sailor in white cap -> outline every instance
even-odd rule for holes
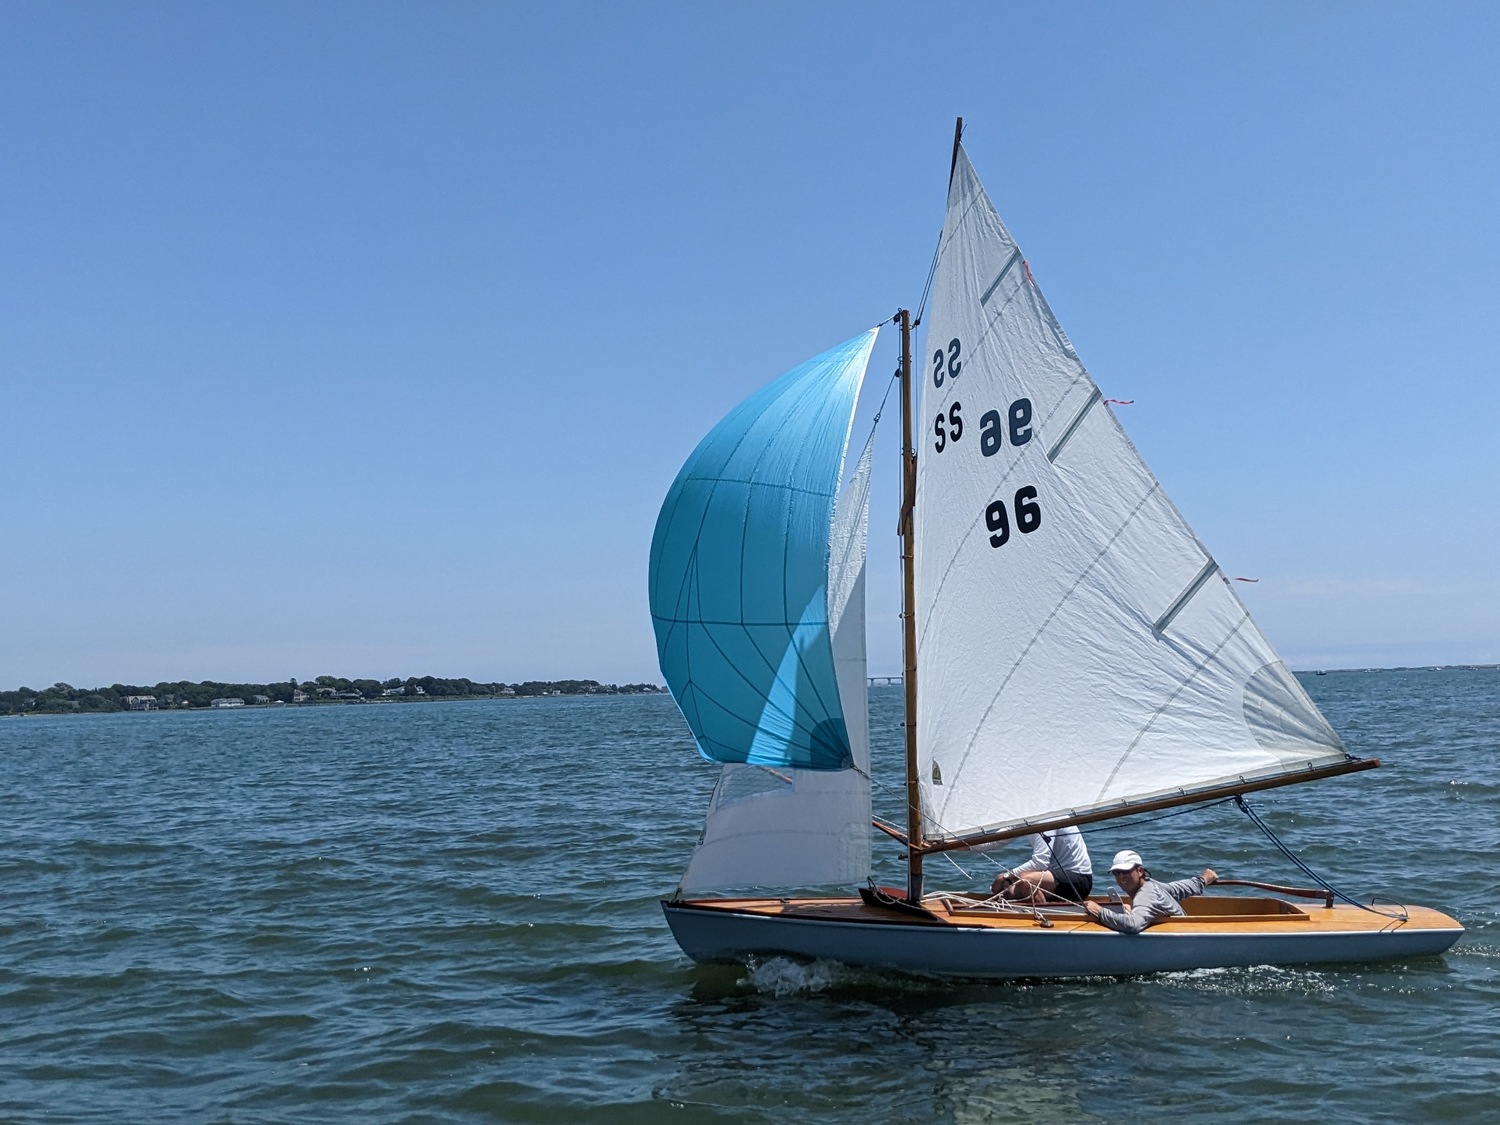
[[[1115,854],[1111,869],[1117,883],[1130,899],[1127,908],[1105,909],[1092,900],[1084,902],[1084,908],[1093,920],[1107,927],[1126,934],[1138,934],[1146,928],[1170,917],[1185,915],[1180,900],[1203,892],[1205,887],[1218,881],[1216,873],[1207,867],[1198,877],[1165,884],[1153,880],[1138,852],[1126,849]]]

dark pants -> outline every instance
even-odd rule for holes
[[[1092,889],[1093,880],[1090,874],[1066,873],[1057,877],[1057,885],[1053,893],[1057,896],[1068,901],[1080,903],[1087,899]]]

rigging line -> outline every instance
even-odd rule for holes
[[[916,314],[911,327],[915,328],[921,324],[940,255],[942,243],[942,231],[940,230],[937,243]]]
[[[887,404],[891,390],[899,380],[901,372],[899,366],[891,376],[871,423],[870,432],[873,434],[881,419],[884,409]]]
[[[899,795],[908,811],[913,807],[906,793],[906,786],[893,787],[876,779],[870,774],[855,765],[850,767],[874,787],[893,795]],[[978,851],[966,849],[972,857],[981,858],[996,868],[1004,868],[1003,864],[987,851]],[[933,816],[925,814],[923,819],[947,835],[956,835]],[[952,861],[947,850],[939,854]],[[954,861],[954,867],[958,866]]]
[[[1088,827],[1091,834],[1128,827],[1132,829],[1181,816],[1201,812],[1240,800],[1236,797],[1227,797],[1215,801],[1183,807],[1143,820],[1130,817],[1127,825],[1124,819],[1113,822],[1095,822]],[[898,793],[904,796],[904,785],[898,789],[877,780],[854,765],[855,771],[873,786],[887,793]],[[966,849],[973,856],[983,859],[998,869],[1005,866],[990,852]],[[943,831],[948,831],[944,825],[933,818],[929,817],[934,826]],[[950,850],[939,853],[952,862]]]
[[[1202,811],[1232,802],[1237,798],[1229,797],[1205,804],[1188,806],[1144,820],[1129,819],[1128,826],[1123,818],[1113,822],[1094,822],[1089,826],[1091,834],[1101,831],[1108,831],[1126,827],[1134,828],[1179,816]]]
[[[1281,841],[1243,796],[1237,796],[1232,799],[1258,829],[1296,866],[1307,876],[1324,889],[1347,904],[1380,916],[1404,921],[1408,920],[1408,912],[1391,913],[1360,902],[1345,894],[1316,872]]]
[[[972,881],[974,876],[963,868],[952,858],[951,853],[945,852],[941,855],[966,879]]]

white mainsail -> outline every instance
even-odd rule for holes
[[[1340,740],[1272,648],[1125,435],[1031,277],[1031,272],[960,148],[956,159],[934,280],[918,416],[916,595],[919,768],[927,837],[950,840],[1244,779],[1260,779],[1344,760]]]
[[[827,609],[838,689],[855,769],[837,771],[778,769],[735,763],[724,766],[710,800],[703,830],[679,889],[692,893],[730,889],[808,887],[861,882],[869,876],[871,859],[871,802],[865,632],[865,574],[869,491],[874,440],[873,432],[852,476],[839,495],[829,537]]]

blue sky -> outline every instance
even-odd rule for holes
[[[941,220],[954,116],[966,117],[968,152],[1104,393],[1136,401],[1120,418],[1187,518],[1230,573],[1260,578],[1241,595],[1296,668],[1500,660],[1496,292],[1500,274],[1500,8],[1477,4],[1159,5],[69,4],[8,6],[0,16],[0,112],[8,159],[0,183],[0,498],[0,686],[347,675],[658,680],[644,588],[655,510],[684,456],[726,409],[767,379],[918,299]],[[872,521],[871,672],[898,671],[893,470],[878,484]],[[894,363],[894,340],[882,340],[871,375],[878,387]]]

